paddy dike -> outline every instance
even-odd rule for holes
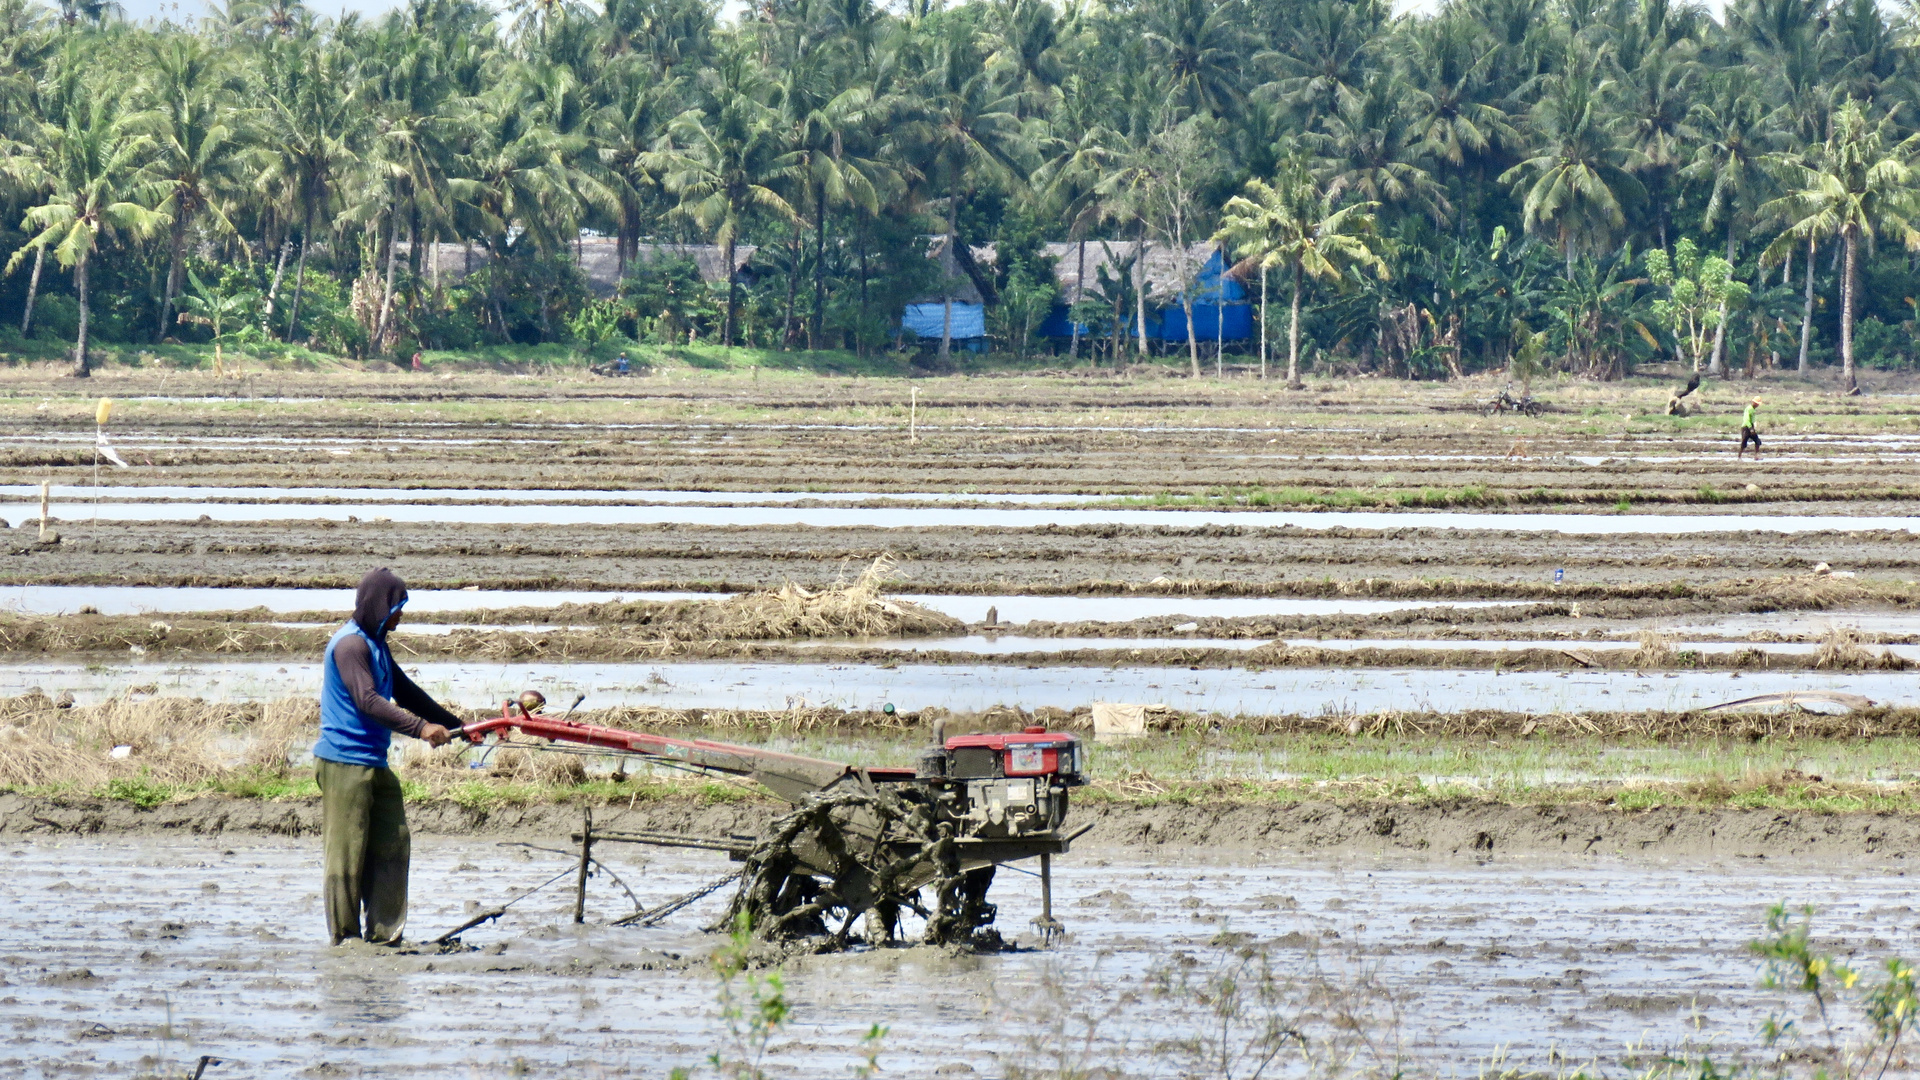
[[[1070,811],[1074,826],[1094,826],[1073,844],[1076,856],[1259,859],[1297,854],[1414,855],[1474,860],[1544,856],[1657,861],[1839,859],[1901,867],[1920,862],[1920,816],[1873,812],[1815,813],[1767,809],[1660,807],[1626,810],[1595,803],[1516,805],[1489,799],[1247,802],[1224,798],[1207,803],[1082,801]],[[0,838],[115,837],[175,838],[269,836],[318,839],[320,815],[318,799],[255,800],[205,796],[144,810],[120,801],[0,793]],[[486,840],[553,841],[579,829],[579,809],[568,805],[538,805],[485,810],[442,800],[409,806],[409,824],[416,834]],[[769,798],[715,805],[687,797],[595,807],[595,825],[612,830],[656,829],[701,836],[754,835],[783,808]]]
[[[1412,579],[1545,588],[1559,575],[1567,587],[1693,584],[1807,572],[1823,562],[1865,580],[1904,584],[1920,576],[1920,535],[1902,529],[1785,533],[1732,530],[1698,535],[1583,535],[1500,529],[1426,529],[1412,512],[1398,528],[1317,530],[1220,525],[1186,527],[1110,525],[1035,529],[662,525],[549,525],[527,506],[523,523],[450,525],[367,520],[352,522],[87,521],[78,507],[57,523],[58,543],[41,543],[33,526],[0,531],[0,585],[65,584],[348,588],[372,565],[390,565],[418,588],[743,591],[799,583],[817,587],[848,579],[885,552],[900,558],[892,586],[901,592],[1210,592],[1303,592],[1327,584]]]

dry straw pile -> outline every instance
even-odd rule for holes
[[[196,784],[236,770],[255,770],[277,775],[290,771],[289,756],[311,742],[318,725],[318,705],[310,699],[287,699],[261,704],[223,704],[183,698],[115,699],[98,705],[63,708],[41,693],[0,700],[0,788],[27,788],[60,785],[97,786],[118,778],[143,777],[162,784]],[[127,747],[116,757],[115,747]]]
[[[790,583],[778,591],[748,594],[719,604],[713,616],[718,638],[763,640],[824,637],[862,637],[921,635],[960,630],[965,626],[959,620],[906,601],[884,598],[881,587],[895,569],[898,561],[890,554],[880,555],[854,582],[815,591]]]
[[[1886,649],[1877,653],[1865,647],[1858,631],[1849,627],[1831,626],[1815,653],[1814,667],[1824,670],[1904,670],[1909,666],[1906,660]]]
[[[1635,668],[1644,670],[1669,667],[1674,659],[1670,643],[1665,637],[1653,630],[1646,630],[1640,635],[1639,644],[1632,657],[1632,664]]]

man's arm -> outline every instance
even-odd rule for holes
[[[354,704],[360,712],[393,731],[411,737],[420,738],[425,722],[422,718],[389,701],[378,693],[371,667],[371,652],[366,642],[357,636],[347,636],[334,647],[335,664]],[[396,687],[403,678],[395,667]]]
[[[464,721],[436,702],[416,684],[395,663],[393,671],[394,700],[397,704],[424,719],[450,729],[457,729],[463,725]]]

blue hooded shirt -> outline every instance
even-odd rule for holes
[[[330,638],[324,656],[321,695],[321,734],[312,751],[316,758],[343,764],[387,768],[392,728],[360,710],[340,673],[335,654],[340,643],[355,636],[366,642],[375,689],[380,697],[391,700],[394,693],[394,666],[385,638],[387,618],[404,606],[408,595],[398,576],[383,568],[369,573],[357,589],[354,616]]]

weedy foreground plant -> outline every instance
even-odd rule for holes
[[[743,911],[736,917],[725,943],[715,950],[710,960],[716,979],[717,1020],[716,1045],[704,1067],[725,1080],[765,1080],[770,1075],[765,1065],[774,1040],[789,1024],[794,1009],[787,995],[784,974],[779,966],[764,967],[760,944],[753,935],[751,915]],[[861,1062],[851,1071],[856,1080],[866,1080],[881,1071],[878,1060],[888,1029],[877,1023],[871,1025],[856,1049]],[[672,1069],[670,1080],[691,1080],[701,1072],[683,1067]]]

